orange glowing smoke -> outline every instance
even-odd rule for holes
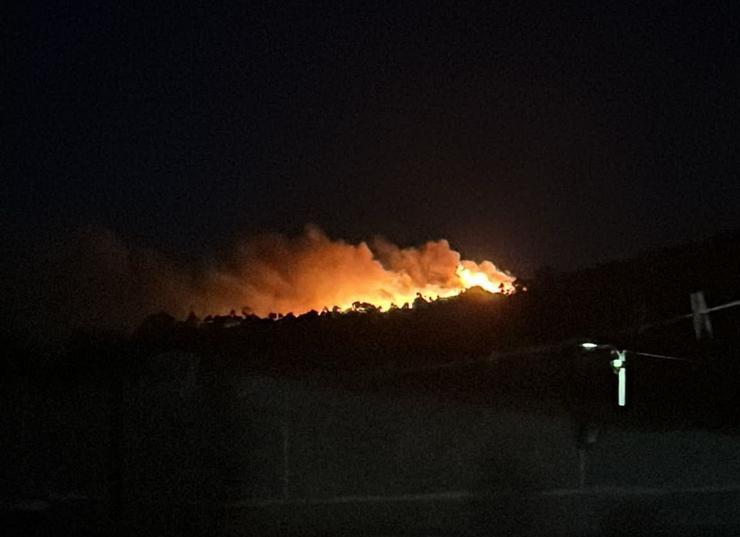
[[[477,285],[492,293],[513,291],[514,276],[499,269],[489,261],[477,262],[460,259],[460,254],[452,249],[446,240],[431,241],[418,248],[401,248],[382,239],[354,244],[331,239],[316,227],[309,227],[303,235],[293,238],[277,235],[261,236],[242,244],[228,262],[212,268],[200,288],[200,299],[194,300],[193,308],[209,313],[225,313],[232,309],[249,311],[261,316],[271,313],[301,313],[335,307],[348,310],[355,302],[370,303],[385,310],[412,302],[420,295],[427,299],[450,297]]]

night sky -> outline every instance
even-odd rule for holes
[[[19,248],[80,228],[109,229],[121,239],[166,252],[198,256],[236,238],[264,231],[299,233],[307,222],[319,225],[332,237],[356,240],[381,234],[403,246],[445,237],[468,258],[488,258],[515,273],[527,273],[545,265],[566,269],[628,256],[645,249],[697,239],[740,226],[740,159],[738,150],[740,22],[732,2],[717,5],[647,2],[641,7],[624,7],[622,2],[538,9],[502,4],[482,10],[403,3],[377,8],[371,2],[343,2],[331,9],[311,2],[299,7],[280,2],[268,8],[247,1],[230,6],[208,2],[194,10],[181,3],[74,2],[57,5],[25,3],[5,32],[10,44],[11,76],[4,84],[5,123],[2,209],[6,241]]]

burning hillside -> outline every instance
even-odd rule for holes
[[[491,293],[512,293],[514,277],[487,260],[480,263],[461,259],[459,253],[451,249],[447,240],[431,241],[418,248],[401,248],[382,239],[354,244],[331,239],[317,228],[309,227],[303,235],[293,238],[277,235],[262,236],[242,244],[227,263],[208,271],[205,287],[208,291],[201,308],[212,314],[236,308],[264,317],[270,313],[299,313],[327,308],[349,309],[355,302],[366,303],[385,310],[413,302],[419,296],[429,300],[454,296],[467,289],[478,286]]]
[[[201,318],[211,315],[227,315],[231,311],[264,317],[271,313],[299,315],[312,310],[350,309],[354,303],[370,304],[385,311],[414,301],[420,296],[425,300],[455,296],[467,289],[478,286],[492,293],[513,293],[514,277],[488,261],[478,263],[464,259],[444,240],[432,241],[415,248],[400,247],[380,238],[354,244],[330,238],[318,228],[308,227],[301,235],[264,234],[242,240],[207,262],[185,261],[152,249],[129,245],[109,231],[87,231],[56,240],[30,263],[18,263],[19,275],[9,292],[13,320],[26,322],[30,330],[47,335],[53,331],[61,337],[79,328],[98,328],[130,331],[149,315],[163,311],[183,320],[191,311]]]
[[[262,236],[242,244],[228,262],[208,271],[204,284],[207,291],[196,308],[211,313],[221,313],[237,308],[263,317],[272,312],[297,314],[327,308],[349,309],[356,302],[371,304],[384,310],[412,302],[419,296],[429,300],[454,296],[467,289],[478,286],[492,293],[509,293],[513,291],[514,276],[497,268],[491,261],[476,262],[462,259],[446,240],[431,241],[417,248],[401,248],[382,239],[354,244],[331,239],[317,228],[309,227],[303,235],[293,238],[277,235]]]

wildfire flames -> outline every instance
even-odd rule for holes
[[[228,262],[210,270],[204,286],[205,296],[197,309],[211,313],[223,313],[234,309],[265,316],[271,313],[299,313],[336,307],[344,311],[356,303],[366,303],[385,310],[411,303],[420,296],[426,300],[455,296],[467,289],[478,286],[492,293],[513,293],[515,276],[498,269],[491,261],[476,262],[463,259],[445,240],[431,241],[417,248],[401,248],[382,239],[354,244],[331,239],[317,228],[309,227],[301,237],[290,238],[280,235],[262,236],[242,244]]]
[[[515,277],[486,261],[478,263],[463,259],[445,240],[432,241],[415,248],[403,248],[379,238],[355,244],[330,238],[318,228],[310,226],[299,236],[265,234],[243,240],[207,262],[174,258],[152,249],[127,245],[110,231],[83,231],[57,243],[37,269],[27,268],[28,280],[39,285],[20,289],[16,304],[32,304],[37,310],[27,318],[63,320],[59,325],[60,330],[94,326],[109,329],[134,329],[149,315],[164,311],[183,320],[191,312],[201,319],[207,316],[229,316],[231,311],[266,317],[270,314],[300,314],[313,310],[333,309],[348,310],[358,303],[363,310],[369,304],[387,311],[394,306],[412,305],[421,296],[425,301],[455,296],[476,285],[492,293],[512,293]]]

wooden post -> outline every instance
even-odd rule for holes
[[[708,309],[703,291],[698,291],[690,295],[693,323],[696,339],[700,340],[705,333],[709,338],[713,337],[712,327]]]

